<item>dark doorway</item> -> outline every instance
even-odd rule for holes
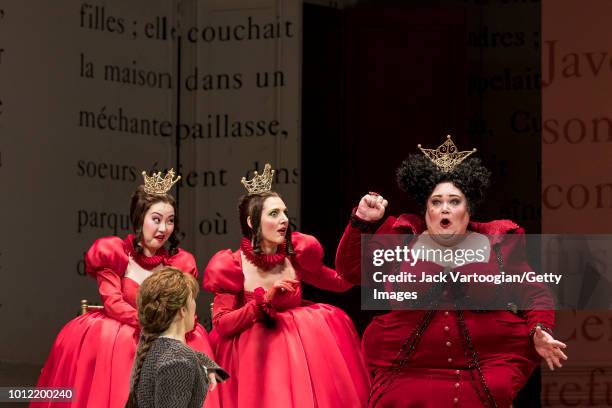
[[[319,238],[325,250],[325,263],[333,267],[336,248],[353,208],[367,191],[377,191],[389,200],[388,214],[421,211],[395,183],[395,170],[406,156],[417,151],[417,144],[436,148],[449,133],[461,151],[477,147],[481,158],[493,173],[493,184],[477,220],[511,218],[532,234],[540,231],[540,179],[539,168],[541,152],[539,132],[517,138],[510,122],[514,112],[527,112],[536,116],[540,113],[540,91],[515,94],[498,108],[489,101],[500,101],[499,94],[490,99],[479,85],[496,79],[494,70],[525,70],[525,63],[535,72],[540,71],[539,50],[522,58],[508,57],[503,51],[485,56],[481,47],[490,47],[490,28],[485,20],[482,2],[461,5],[448,1],[398,2],[376,1],[341,10],[304,4],[303,25],[301,207],[301,230]],[[375,313],[360,311],[359,287],[340,295],[306,287],[305,297],[337,305],[351,316],[361,334]],[[535,25],[523,31],[539,32],[539,14],[533,15],[532,10],[513,9],[505,23],[507,31],[517,31],[516,24]],[[538,370],[514,403],[514,407],[540,407],[540,378]],[[513,20],[523,12],[525,18]]]

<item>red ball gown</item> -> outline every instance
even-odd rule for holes
[[[95,408],[124,407],[129,393],[131,372],[139,335],[136,299],[139,286],[147,276],[165,266],[173,266],[197,278],[196,262],[189,252],[179,249],[177,253],[171,256],[163,250],[155,256],[147,257],[135,252],[133,245],[133,236],[129,235],[125,240],[117,237],[98,238],[86,254],[86,272],[97,280],[100,294],[104,307],[103,311],[87,313],[72,320],[65,325],[57,336],[36,387],[72,387],[74,392],[72,403],[31,403],[31,407],[69,406]],[[196,350],[214,358],[206,330],[197,323],[195,329],[186,336],[187,344]],[[215,392],[209,394],[204,406],[217,407],[219,402]]]
[[[505,310],[484,311],[454,310],[394,310],[376,317],[370,323],[363,335],[363,347],[368,367],[373,376],[369,406],[406,408],[471,407],[509,407],[516,395],[540,361],[530,338],[531,331],[538,323],[552,329],[554,322],[553,303],[546,291],[537,285],[524,288],[522,303],[532,306],[521,315]],[[533,270],[527,264],[517,239],[509,239],[507,234],[524,234],[523,230],[511,221],[502,220],[486,223],[470,222],[468,230],[497,237],[502,259],[512,261],[504,265],[506,273]],[[361,233],[365,232],[349,224],[345,230],[337,251],[336,264],[339,274],[357,285],[361,278]],[[388,217],[377,229],[373,228],[369,233],[384,234],[421,234],[426,227],[419,217],[405,214],[398,217]],[[481,274],[498,273],[498,258],[493,254],[488,261],[480,265],[471,264],[469,271]],[[414,267],[404,264],[400,267],[402,271],[416,270],[431,274],[440,271],[440,267],[430,262],[418,261]],[[478,296],[491,296],[495,291],[489,291]],[[474,364],[474,352],[479,366]]]
[[[234,252],[228,249],[218,252],[210,261],[205,271],[204,288],[215,293],[213,312],[213,329],[211,336],[218,363],[227,370],[231,377],[219,388],[221,407],[300,407],[309,408],[364,407],[369,391],[369,378],[361,350],[359,338],[350,318],[340,309],[326,304],[310,303],[302,300],[301,284],[294,293],[284,292],[272,307],[265,301],[263,287],[251,292],[244,290],[241,249]],[[296,253],[288,258],[296,273],[296,279],[330,291],[345,291],[352,286],[331,269],[322,264],[323,252],[321,245],[314,237],[294,232],[291,239]]]

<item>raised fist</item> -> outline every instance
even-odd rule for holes
[[[359,203],[358,207],[356,211],[356,215],[363,220],[369,222],[374,222],[380,220],[384,216],[385,210],[388,204],[388,201],[378,194],[370,192],[362,197]]]

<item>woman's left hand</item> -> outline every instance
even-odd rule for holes
[[[213,373],[208,373],[209,383],[209,391],[213,391],[215,389],[217,385],[217,380],[216,375],[213,371]]]
[[[534,346],[537,352],[546,362],[550,370],[554,372],[554,367],[562,367],[561,360],[567,360],[568,358],[561,349],[567,348],[566,344],[554,339],[549,333],[543,330],[538,326],[535,331],[533,338]]]

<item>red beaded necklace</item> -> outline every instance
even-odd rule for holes
[[[256,266],[264,270],[269,270],[278,265],[284,262],[285,258],[286,258],[285,243],[279,245],[276,253],[268,255],[264,254],[256,254],[254,253],[251,241],[247,238],[243,236],[240,247],[247,260]]]

